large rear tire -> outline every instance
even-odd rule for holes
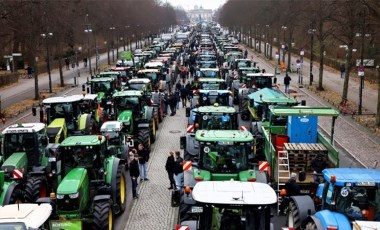
[[[4,205],[20,203],[25,203],[25,193],[22,189],[18,188],[15,188],[12,192],[11,196],[8,203],[4,203]]]
[[[290,227],[294,228],[295,230],[300,229],[301,224],[300,221],[299,211],[294,201],[290,201],[289,204],[289,210],[287,218],[287,226]]]
[[[26,183],[25,190],[25,198],[26,202],[31,203],[37,202],[36,201],[37,199],[41,197],[46,197],[48,196],[47,185],[46,180],[42,177],[29,177]]]
[[[116,202],[119,207],[120,207],[120,211],[118,214],[122,213],[125,211],[126,207],[127,194],[126,193],[126,177],[123,165],[121,164],[120,163],[117,170],[116,179]]]
[[[94,212],[93,229],[96,230],[110,230],[114,229],[113,226],[114,221],[113,220],[113,215],[111,206],[110,202],[106,201],[105,202],[101,202],[97,203],[94,204]]]
[[[306,226],[305,230],[318,230],[318,228],[317,228],[315,223],[313,222],[308,222],[306,225]]]
[[[143,144],[144,148],[148,150],[149,152],[151,147],[150,133],[149,129],[140,129],[138,132],[138,139],[139,143]]]

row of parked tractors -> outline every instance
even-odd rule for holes
[[[178,218],[178,228],[183,227],[190,229],[274,229],[271,213],[276,212],[286,215],[286,223],[276,223],[287,229],[351,229],[355,226],[379,226],[380,210],[380,171],[373,169],[351,169],[339,168],[339,153],[334,144],[334,124],[340,113],[334,109],[326,107],[308,107],[306,103],[279,90],[276,75],[260,70],[251,59],[245,59],[241,48],[231,43],[230,37],[225,35],[225,31],[215,24],[200,23],[192,29],[199,35],[192,37],[200,46],[196,54],[199,65],[215,63],[222,59],[224,64],[215,70],[216,74],[208,74],[211,69],[200,69],[200,73],[195,80],[197,87],[190,102],[190,108],[186,108],[187,127],[180,139],[180,144],[185,157],[183,188],[172,193],[172,206],[179,207]],[[301,191],[297,196],[287,196],[285,185],[293,171],[299,175],[296,180]],[[318,117],[331,117],[331,131],[328,136],[318,130]],[[321,173],[314,173],[310,163],[319,155],[326,162],[327,168]]]
[[[78,95],[67,95],[47,98],[43,100],[39,107],[32,109],[33,116],[40,116],[40,123],[21,123],[8,126],[2,133],[1,140],[0,201],[1,205],[28,203],[18,209],[30,213],[34,211],[39,212],[39,221],[19,219],[27,228],[62,229],[114,229],[114,216],[119,215],[126,209],[126,171],[129,159],[129,148],[142,144],[149,150],[156,139],[156,132],[164,118],[163,111],[163,93],[168,90],[175,76],[167,70],[176,59],[181,48],[178,44],[174,46],[169,42],[163,42],[145,48],[131,64],[127,61],[118,62],[118,66],[93,76],[82,87],[83,93]],[[7,218],[2,218],[5,223],[15,216]],[[11,205],[6,209],[11,211],[16,207]],[[45,204],[50,203],[50,208]]]

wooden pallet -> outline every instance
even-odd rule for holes
[[[285,150],[292,151],[327,151],[326,147],[323,145],[319,143],[312,144],[308,143],[284,143],[285,147]]]

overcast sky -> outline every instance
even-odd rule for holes
[[[171,5],[175,7],[180,6],[186,10],[193,9],[195,5],[204,7],[202,8],[205,9],[210,9],[214,10],[218,8],[224,3],[227,1],[225,0],[160,0],[163,2],[167,2],[171,4]]]

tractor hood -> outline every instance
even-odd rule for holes
[[[126,111],[121,112],[118,117],[117,120],[121,122],[126,123],[131,122],[132,116],[132,111],[128,110],[124,110]]]
[[[6,159],[6,160],[1,167],[1,170],[6,172],[10,172],[14,170],[15,169],[20,169],[24,171],[26,171],[27,163],[27,156],[25,152],[16,152]]]
[[[104,99],[105,95],[105,92],[98,92],[97,94],[97,98],[95,98],[99,101],[101,101],[103,97]]]
[[[47,133],[49,140],[49,142],[54,143],[56,143],[56,140],[57,136],[60,136],[62,132],[65,125],[65,119],[63,118],[57,118],[52,121],[47,128]]]
[[[57,194],[60,195],[73,194],[78,192],[82,183],[83,183],[87,176],[87,170],[84,168],[74,168],[67,174],[59,185],[57,190]]]
[[[337,227],[337,229],[351,229],[351,227],[350,222],[346,216],[340,213],[329,211],[331,210],[323,210],[318,212],[314,215],[323,223],[324,226],[328,226]]]

